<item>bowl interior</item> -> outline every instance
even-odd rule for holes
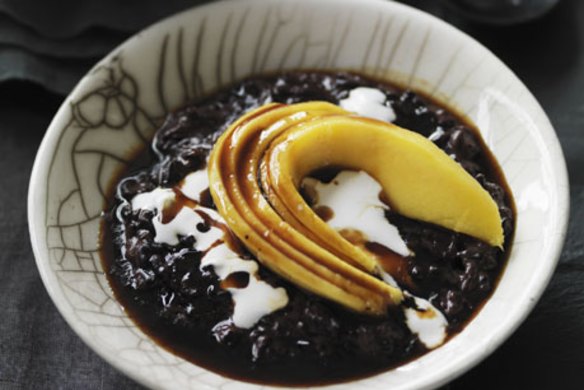
[[[549,121],[529,91],[493,54],[458,30],[426,14],[395,3],[375,0],[277,1],[254,0],[220,2],[190,10],[159,23],[130,39],[99,63],[85,76],[63,105],[50,126],[35,161],[29,196],[29,220],[33,246],[42,280],[59,310],[79,336],[107,361],[141,383],[156,388],[234,388],[251,386],[218,376],[183,360],[158,347],[130,321],[113,297],[99,260],[99,221],[109,183],[137,148],[147,147],[152,134],[169,111],[248,75],[290,69],[348,69],[391,81],[433,97],[469,117],[476,124],[501,165],[516,200],[518,219],[512,254],[499,286],[481,312],[463,332],[440,348],[397,369],[357,382],[361,386],[373,389],[401,389],[433,387],[453,378],[488,355],[511,333],[532,308],[553,272],[565,234],[568,202],[567,177],[562,153]],[[357,381],[331,387],[350,388]]]

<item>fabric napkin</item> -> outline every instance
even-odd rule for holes
[[[114,0],[85,1],[69,0],[40,1],[31,0],[0,0],[0,82],[11,80],[23,80],[36,83],[57,94],[66,95],[94,63],[132,34],[165,17],[207,1],[201,0],[126,0],[122,1]]]

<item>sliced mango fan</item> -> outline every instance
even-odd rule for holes
[[[217,141],[211,153],[208,169],[211,194],[220,213],[234,233],[259,261],[273,271],[298,286],[357,312],[379,315],[385,314],[389,306],[399,304],[404,297],[401,290],[379,279],[383,271],[375,257],[365,250],[351,243],[329,226],[313,211],[300,194],[298,189],[303,178],[317,169],[332,166],[364,171],[380,183],[392,209],[409,218],[431,223],[478,238],[494,246],[502,247],[504,238],[501,220],[496,203],[474,178],[457,163],[425,137],[392,124],[358,116],[327,102],[308,102],[289,105],[273,103],[257,108],[236,120]]]

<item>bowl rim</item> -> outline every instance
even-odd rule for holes
[[[545,122],[538,128],[548,143],[545,149],[547,153],[555,157],[551,161],[553,173],[559,185],[556,189],[558,198],[557,235],[550,245],[550,258],[540,272],[540,277],[532,282],[529,287],[532,294],[526,304],[516,308],[513,315],[505,319],[498,332],[484,344],[484,349],[465,355],[465,361],[452,367],[446,372],[435,372],[431,375],[426,375],[420,380],[411,378],[416,388],[432,388],[440,386],[454,379],[478,364],[486,358],[506,340],[524,321],[543,293],[551,278],[559,260],[567,231],[569,215],[569,184],[566,162],[557,136],[548,118],[540,104],[513,71],[486,47],[464,32],[444,21],[423,11],[401,3],[382,0],[360,0],[370,6],[396,8],[417,18],[422,18],[462,35],[474,46],[478,47],[498,61],[497,65],[511,74],[522,87],[523,85],[533,98],[533,102],[543,115],[541,119]],[[37,152],[30,177],[27,206],[29,233],[36,265],[44,285],[55,306],[68,325],[87,346],[117,370],[141,384],[153,388],[159,388],[159,384],[122,367],[115,362],[106,349],[99,346],[77,323],[75,318],[59,303],[58,294],[48,275],[50,271],[47,260],[41,250],[42,242],[37,232],[44,230],[46,205],[36,199],[41,186],[44,161],[55,152],[57,146],[54,141],[60,130],[58,124],[69,108],[73,96],[82,91],[93,70],[111,60],[116,53],[128,46],[143,33],[157,30],[184,14],[196,12],[203,9],[212,9],[228,3],[235,4],[281,3],[283,0],[221,0],[214,2],[195,6],[167,17],[134,34],[111,51],[93,66],[66,97],[49,125]],[[320,0],[338,6],[353,3],[353,0]],[[310,0],[301,0],[296,3],[310,3]],[[353,382],[358,385],[360,379]]]

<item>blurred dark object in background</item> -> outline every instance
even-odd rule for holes
[[[508,25],[530,21],[540,17],[552,9],[560,0],[442,0],[445,6],[463,16],[478,22],[499,25]]]
[[[426,11],[455,24],[465,21],[497,26],[509,26],[533,21],[544,16],[558,4],[561,0],[396,0],[398,1]]]

